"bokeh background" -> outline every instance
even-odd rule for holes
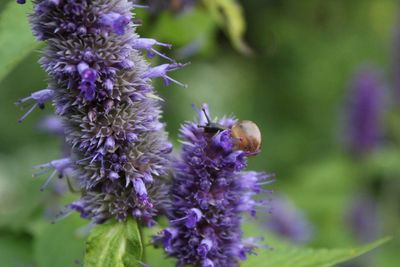
[[[164,118],[171,138],[179,152],[178,132],[181,122],[195,118],[191,104],[208,103],[213,116],[234,115],[241,119],[250,119],[258,124],[263,134],[262,153],[251,159],[249,168],[276,173],[276,181],[272,186],[272,215],[259,217],[259,223],[268,231],[300,246],[323,247],[351,247],[386,236],[393,236],[392,240],[380,248],[345,265],[391,267],[398,266],[400,243],[398,236],[400,227],[400,42],[396,36],[400,31],[400,7],[397,0],[324,1],[320,0],[299,1],[255,0],[238,1],[242,7],[246,30],[243,36],[236,36],[230,30],[226,13],[223,21],[218,21],[200,1],[187,1],[184,6],[172,5],[167,1],[151,1],[151,12],[139,10],[137,16],[144,21],[139,34],[175,45],[172,50],[162,51],[170,56],[192,64],[170,75],[189,86],[185,88],[173,85],[166,87],[161,82],[155,85],[164,100]],[[14,105],[15,101],[35,91],[46,87],[46,75],[38,64],[40,44],[36,44],[34,51],[20,51],[23,58],[18,64],[0,65],[0,73],[6,73],[0,80],[0,266],[74,266],[73,260],[82,258],[83,239],[71,238],[71,233],[78,228],[84,232],[84,223],[74,215],[54,226],[49,223],[63,204],[75,198],[72,193],[60,198],[60,193],[66,190],[56,184],[44,192],[38,191],[46,176],[32,178],[33,167],[61,156],[62,139],[39,126],[44,115],[51,115],[52,107],[48,105],[44,111],[35,110],[21,125],[16,122],[24,111]],[[15,31],[12,27],[7,28],[2,13],[14,0],[1,0],[0,8],[0,45],[9,42],[5,33]],[[30,9],[24,7],[24,12],[15,11],[16,20],[27,20],[22,14]],[[240,15],[236,14],[234,20],[241,21]],[[4,48],[0,55],[8,54]]]

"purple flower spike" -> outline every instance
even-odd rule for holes
[[[32,99],[36,102],[33,108],[43,106],[45,101],[52,100],[57,114],[62,119],[66,142],[71,151],[69,156],[75,160],[64,166],[58,161],[53,161],[49,164],[41,166],[44,171],[50,168],[55,170],[48,180],[54,177],[56,172],[76,179],[81,196],[68,207],[80,213],[82,217],[89,219],[96,223],[102,223],[112,218],[122,221],[132,217],[149,226],[154,225],[154,217],[164,211],[167,195],[161,178],[169,172],[171,145],[168,141],[164,124],[159,121],[161,117],[160,103],[151,84],[153,76],[144,77],[150,68],[142,55],[132,47],[133,43],[141,43],[140,38],[135,32],[135,23],[131,20],[133,5],[131,0],[79,0],[33,0],[33,13],[30,19],[33,31],[37,38],[47,42],[40,63],[49,75],[50,89],[43,90],[19,101],[20,104]]]
[[[384,94],[384,89],[380,81],[379,74],[373,67],[363,67],[355,76],[351,86],[346,113],[347,120],[346,123],[346,135],[348,148],[350,152],[357,156],[362,156],[371,151],[376,147],[382,134],[382,117],[384,110],[383,100]]]
[[[218,266],[235,267],[258,246],[242,239],[241,225],[242,215],[245,211],[255,216],[256,211],[265,209],[265,201],[252,199],[256,194],[267,191],[260,187],[270,182],[270,176],[263,173],[242,171],[246,166],[246,155],[243,151],[235,150],[233,145],[235,141],[230,136],[230,130],[236,120],[232,118],[218,121],[226,130],[213,133],[205,131],[204,127],[198,127],[205,123],[204,113],[200,111],[198,122],[184,124],[181,129],[180,137],[183,141],[182,153],[181,158],[175,166],[175,173],[171,189],[172,199],[169,218],[174,230],[174,235],[163,232],[162,238],[167,253],[178,259],[177,266]]]

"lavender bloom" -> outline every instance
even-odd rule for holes
[[[378,206],[376,202],[373,197],[367,194],[363,194],[357,196],[351,200],[351,202],[345,216],[346,220],[346,224],[351,231],[356,240],[363,243],[371,242],[373,240],[378,236],[379,228],[380,228],[378,212]]]
[[[37,107],[41,109],[45,109],[44,108],[45,103],[53,99],[54,95],[54,90],[50,89],[44,89],[39,91],[38,91],[31,94],[31,96],[27,97],[21,99],[16,102],[17,105],[21,105],[30,100],[33,100],[37,103],[34,103],[31,107],[18,121],[18,122],[22,122],[33,110]]]
[[[283,196],[274,195],[274,197],[271,202],[271,213],[268,217],[263,220],[263,224],[271,231],[296,243],[304,243],[310,240],[312,236],[312,226],[310,222],[306,219],[305,214],[294,205],[290,200]]]
[[[142,40],[134,31],[134,25],[131,19],[132,4],[127,0],[35,0],[31,21],[33,32],[38,39],[46,41],[48,45],[45,49],[40,63],[48,73],[53,94],[34,94],[20,103],[32,98],[39,106],[52,97],[57,115],[61,117],[65,131],[66,141],[72,149],[71,155],[68,159],[68,169],[60,168],[58,160],[42,167],[54,167],[62,176],[66,171],[78,181],[82,194],[81,198],[70,205],[71,208],[80,212],[82,217],[90,219],[96,223],[101,223],[112,217],[123,220],[131,216],[149,225],[154,224],[153,218],[162,208],[166,194],[160,178],[166,174],[169,166],[169,154],[172,150],[172,145],[168,142],[164,126],[160,121],[161,115],[159,103],[151,85],[151,80],[155,75],[149,75],[150,68],[135,45]],[[164,69],[160,76],[168,79],[167,72],[179,68],[178,63],[172,68]]]
[[[149,58],[154,57],[154,55],[159,55],[159,56],[172,62],[174,62],[174,60],[159,52],[155,49],[154,50],[153,46],[161,46],[169,48],[171,48],[171,45],[169,44],[158,42],[157,40],[149,38],[140,38],[133,41],[132,46],[136,49],[143,49],[147,51],[147,54]]]
[[[247,152],[234,150],[234,141],[230,136],[230,129],[235,122],[233,118],[224,118],[218,122],[228,129],[215,133],[207,133],[200,125],[204,125],[206,121],[204,115],[200,113],[199,123],[186,123],[181,129],[181,135],[183,146],[182,158],[177,163],[171,191],[172,199],[170,214],[170,227],[162,232],[162,237],[155,240],[162,242],[168,255],[178,258],[177,266],[184,266],[188,264],[205,267],[213,266],[236,267],[257,245],[250,240],[246,241],[242,239],[241,225],[242,213],[247,212],[255,217],[257,207],[263,207],[265,202],[252,199],[255,194],[265,191],[261,186],[270,182],[270,176],[263,173],[242,171],[246,166]]]
[[[383,108],[383,89],[380,83],[378,72],[372,68],[362,68],[355,76],[351,87],[351,91],[349,97],[349,101],[347,109],[347,121],[346,125],[347,139],[347,143],[350,151],[355,155],[360,156],[372,150],[377,145],[381,132],[381,128]]]

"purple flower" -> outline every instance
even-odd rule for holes
[[[263,224],[271,231],[296,243],[304,243],[310,240],[312,236],[312,225],[307,219],[304,213],[293,204],[287,197],[274,195],[274,197],[271,202],[271,214],[263,220]]]
[[[149,225],[155,224],[153,218],[163,210],[167,199],[166,189],[160,177],[166,175],[169,167],[169,154],[172,150],[172,145],[168,142],[164,125],[160,121],[161,114],[159,102],[151,85],[151,80],[158,75],[148,73],[151,69],[138,49],[150,49],[152,45],[165,45],[156,41],[143,41],[134,31],[135,25],[131,19],[133,6],[128,0],[112,0],[108,1],[92,0],[61,0],[36,0],[34,4],[34,11],[30,18],[33,31],[38,39],[48,41],[40,62],[49,75],[51,88],[37,92],[19,101],[20,104],[32,99],[36,102],[33,108],[37,106],[42,107],[45,101],[52,100],[58,116],[62,119],[66,141],[72,149],[70,157],[64,161],[54,161],[39,168],[46,170],[52,168],[61,175],[73,176],[80,186],[81,198],[71,204],[70,208],[80,212],[82,217],[90,219],[96,223],[101,223],[113,217],[120,221],[133,217]],[[173,67],[169,67],[163,73],[157,72],[162,77],[167,78],[166,72],[182,66],[176,63]],[[52,173],[45,185],[54,177]]]
[[[349,207],[346,212],[346,223],[352,234],[356,239],[359,242],[365,243],[373,241],[378,235],[380,227],[378,212],[378,205],[375,199],[371,195],[365,194],[360,194],[353,198],[352,197]]]
[[[54,160],[48,163],[36,166],[35,168],[39,170],[40,171],[33,176],[37,176],[45,173],[53,169],[53,171],[47,179],[40,189],[42,191],[48,186],[51,181],[56,175],[57,173],[61,176],[69,176],[73,171],[72,166],[72,162],[70,158],[61,158],[63,159]]]
[[[25,4],[26,2],[26,0],[17,0],[15,1],[19,4]]]
[[[383,91],[384,89],[380,81],[378,72],[373,68],[369,67],[362,67],[355,76],[350,89],[351,89],[348,99],[348,105],[346,111],[346,135],[348,148],[354,155],[361,156],[375,148],[382,134],[382,115],[384,110],[383,99]]]
[[[378,237],[382,225],[380,220],[378,204],[372,195],[368,193],[360,193],[350,199],[348,207],[345,213],[345,224],[351,235],[357,242],[364,243],[372,242],[374,240]],[[376,256],[373,252],[364,255],[348,263],[343,264],[343,267],[361,267],[374,266]]]
[[[100,25],[106,29],[117,34],[118,35],[123,35],[130,21],[130,16],[123,15],[119,13],[115,12],[110,12],[100,16]]]
[[[183,143],[181,159],[176,164],[172,188],[171,186],[172,201],[169,213],[171,227],[163,231],[161,237],[156,238],[156,241],[162,241],[166,252],[178,259],[177,266],[191,265],[196,266],[218,266],[235,267],[258,245],[251,242],[245,242],[242,238],[241,225],[242,215],[245,211],[254,216],[257,209],[263,209],[265,204],[263,200],[254,200],[253,198],[257,193],[266,192],[260,187],[270,182],[269,175],[263,173],[242,171],[246,166],[246,152],[235,150],[233,145],[234,139],[230,137],[230,129],[234,123],[235,119],[223,119],[218,122],[226,129],[215,133],[206,132],[204,127],[198,127],[205,123],[204,114],[200,113],[200,117],[198,123],[187,123],[182,126],[180,137]]]
[[[167,72],[176,70],[183,67],[185,65],[177,63],[172,63],[170,64],[164,64],[154,67],[149,68],[143,75],[142,77],[143,79],[150,78],[156,78],[160,77],[163,78],[165,84],[168,85],[172,82],[173,82],[183,87],[187,87],[188,86],[172,78],[167,75]]]
[[[33,110],[37,107],[41,109],[44,109],[44,104],[48,101],[52,100],[54,95],[54,90],[50,89],[45,89],[38,91],[31,94],[31,96],[27,97],[21,99],[16,102],[17,105],[21,105],[30,100],[33,100],[37,102],[33,105],[32,104],[31,108],[17,121],[21,123]]]
[[[43,131],[53,134],[61,136],[64,136],[64,127],[62,121],[57,116],[51,115],[52,116],[47,116],[42,119],[39,123],[38,128]]]
[[[156,54],[157,55],[172,62],[174,62],[174,60],[159,52],[152,47],[156,45],[161,46],[163,46],[169,48],[171,48],[171,45],[169,44],[158,42],[157,40],[148,38],[137,38],[132,44],[132,46],[136,49],[143,49],[147,51],[147,55],[151,58],[152,57]]]

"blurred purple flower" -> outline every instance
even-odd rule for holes
[[[262,186],[271,182],[270,175],[253,171],[243,172],[246,165],[247,152],[234,150],[234,138],[225,138],[230,136],[230,129],[236,120],[227,117],[218,122],[227,129],[214,133],[206,132],[200,125],[205,125],[204,113],[200,112],[198,122],[182,125],[180,137],[183,143],[181,159],[177,162],[171,190],[172,200],[169,216],[170,220],[170,227],[164,230],[158,240],[162,242],[168,255],[178,258],[177,266],[193,265],[210,267],[215,266],[234,267],[238,266],[240,261],[245,259],[247,254],[251,254],[257,246],[255,239],[243,240],[241,229],[242,213],[246,212],[255,217],[257,209],[265,209],[265,201],[252,199],[257,193],[266,192]]]
[[[377,238],[379,233],[380,225],[378,213],[378,206],[376,201],[371,195],[367,194],[360,194],[353,198],[349,204],[349,208],[346,212],[346,224],[354,237],[358,242],[365,243],[370,242]]]
[[[357,156],[361,156],[369,152],[376,147],[382,134],[382,117],[384,109],[383,97],[384,89],[381,83],[379,72],[374,68],[369,66],[367,67],[362,67],[355,75],[353,79],[348,97],[348,101],[346,111],[346,140],[349,151]]]
[[[271,202],[271,214],[263,220],[263,224],[270,230],[278,235],[286,238],[294,242],[299,244],[308,242],[312,237],[313,232],[311,223],[307,219],[304,213],[299,209],[295,205],[295,204],[286,197],[282,196],[274,195],[274,196]]]
[[[38,123],[38,128],[43,131],[49,133],[61,136],[64,136],[64,130],[65,130],[61,119],[58,117],[54,115],[49,115],[40,120],[39,125]]]
[[[350,233],[355,240],[360,243],[366,243],[371,242],[378,238],[381,226],[380,219],[378,212],[378,204],[371,194],[367,193],[363,193],[355,196],[350,199],[349,206],[345,214],[345,224]],[[374,263],[375,256],[373,252],[370,252],[347,263],[342,264],[343,267],[360,267],[375,266]]]

